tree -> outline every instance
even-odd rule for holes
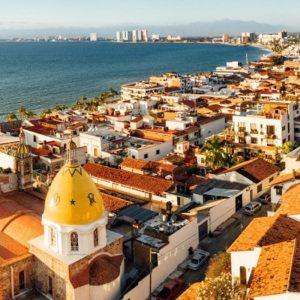
[[[231,265],[230,258],[230,254],[226,252],[221,252],[216,254],[210,259],[209,264],[206,273],[206,279],[211,278],[215,278],[221,275],[223,272],[228,273],[230,272]]]
[[[219,276],[214,278],[205,279],[207,280],[201,282],[198,294],[196,300],[220,300],[218,299],[227,300],[243,300],[245,297],[245,291],[241,289],[237,282],[232,282],[232,278],[230,273],[223,273]]]
[[[8,113],[5,118],[7,122],[11,122],[19,120],[18,119],[17,115],[14,113]]]
[[[228,158],[223,147],[224,147],[224,141],[221,141],[219,137],[214,135],[211,139],[207,140],[203,148],[206,158],[206,163],[211,169],[215,170],[222,167],[226,166],[228,162]]]
[[[36,113],[32,111],[29,110],[24,113],[24,117],[27,119],[32,118],[37,115],[36,114]]]
[[[289,141],[285,143],[280,147],[282,148],[280,148],[283,153],[286,154],[287,154],[293,150],[294,146],[293,142]]]
[[[26,110],[27,109],[23,106],[22,106],[18,108],[18,112],[21,117],[21,118],[25,118]]]

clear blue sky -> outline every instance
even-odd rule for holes
[[[211,21],[223,19],[248,20],[271,24],[280,24],[292,26],[300,26],[300,0],[190,0],[0,0],[0,28],[33,28],[61,26],[71,27],[99,27],[107,25],[130,24],[149,24],[168,25],[188,23],[196,21]]]

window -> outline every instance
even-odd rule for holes
[[[37,139],[35,135],[33,137],[33,142],[37,142]]]
[[[275,133],[275,127],[272,125],[267,125],[267,135],[274,135]]]
[[[25,272],[23,271],[22,270],[19,274],[19,289],[21,290],[25,289]]]
[[[97,247],[99,244],[99,242],[98,229],[96,228],[93,233],[94,241],[94,247]]]
[[[284,125],[282,128],[282,131],[284,131],[286,127]]]
[[[262,190],[262,184],[261,184],[257,186],[257,193],[260,193]]]
[[[276,191],[276,195],[281,196],[282,194],[283,187],[281,186],[277,186],[275,187]]]
[[[132,158],[135,159],[135,155],[132,155]]]
[[[269,180],[269,182],[273,181],[273,177],[270,177]]]
[[[78,234],[76,232],[72,232],[70,237],[71,247],[71,251],[77,251],[79,250],[78,239]]]
[[[53,247],[57,246],[56,245],[56,232],[54,228],[50,227],[50,245]]]
[[[288,123],[288,133],[290,133],[290,123]]]
[[[156,155],[159,155],[160,154],[160,150],[158,150],[160,149],[156,150]]]
[[[251,144],[257,144],[257,138],[251,137]]]
[[[148,153],[144,154],[144,159],[147,159],[148,158],[148,154],[146,154]]]
[[[48,294],[53,295],[53,288],[52,277],[49,276],[48,279]]]

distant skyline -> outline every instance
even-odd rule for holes
[[[254,21],[267,24],[280,25],[284,25],[295,28],[300,26],[299,12],[300,10],[300,0],[288,0],[284,1],[280,0],[217,0],[213,1],[201,0],[153,0],[150,2],[146,0],[112,0],[108,1],[98,0],[25,0],[0,0],[0,30],[32,29],[36,29],[56,27],[91,27],[100,28],[106,26],[120,25],[121,26],[138,24],[163,26],[168,25],[174,26],[186,23],[215,21],[225,19],[229,19],[247,21]]]

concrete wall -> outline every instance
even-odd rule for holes
[[[0,167],[5,168],[3,169],[7,168],[11,168],[12,171],[15,171],[15,157],[11,155],[5,154],[7,153],[0,152]]]
[[[17,190],[18,186],[18,179],[16,174],[15,173],[11,173],[11,174],[4,175],[0,175],[0,194],[1,192],[5,193]]]
[[[160,143],[156,143],[150,146],[148,146],[144,148],[133,148],[129,147],[128,150],[128,157],[131,157],[137,159],[148,160],[146,161],[153,160],[159,160],[163,158],[172,151],[173,147],[172,141],[165,141],[167,142]],[[147,156],[149,157],[145,158],[145,154],[149,155]],[[159,154],[156,153],[157,149],[159,152]]]
[[[169,274],[176,270],[177,266],[188,257],[188,249],[191,247],[196,248],[199,242],[198,237],[198,231],[197,220],[195,219],[188,224],[169,237],[169,244],[161,249],[158,256],[158,266],[153,269],[152,276],[152,292],[166,279]],[[143,300],[149,298],[150,281],[149,274],[139,282],[138,285],[123,296],[123,300]]]
[[[240,267],[245,267],[246,269],[246,278],[248,283],[252,271],[256,266],[261,252],[261,248],[256,248],[253,250],[249,251],[245,251],[231,252],[231,272],[233,280],[238,279],[240,279]]]
[[[213,135],[221,133],[225,127],[225,118],[222,118],[215,120],[205,124],[201,124],[200,126],[201,130],[201,136],[200,143],[202,143],[203,144],[207,138],[212,136]]]

